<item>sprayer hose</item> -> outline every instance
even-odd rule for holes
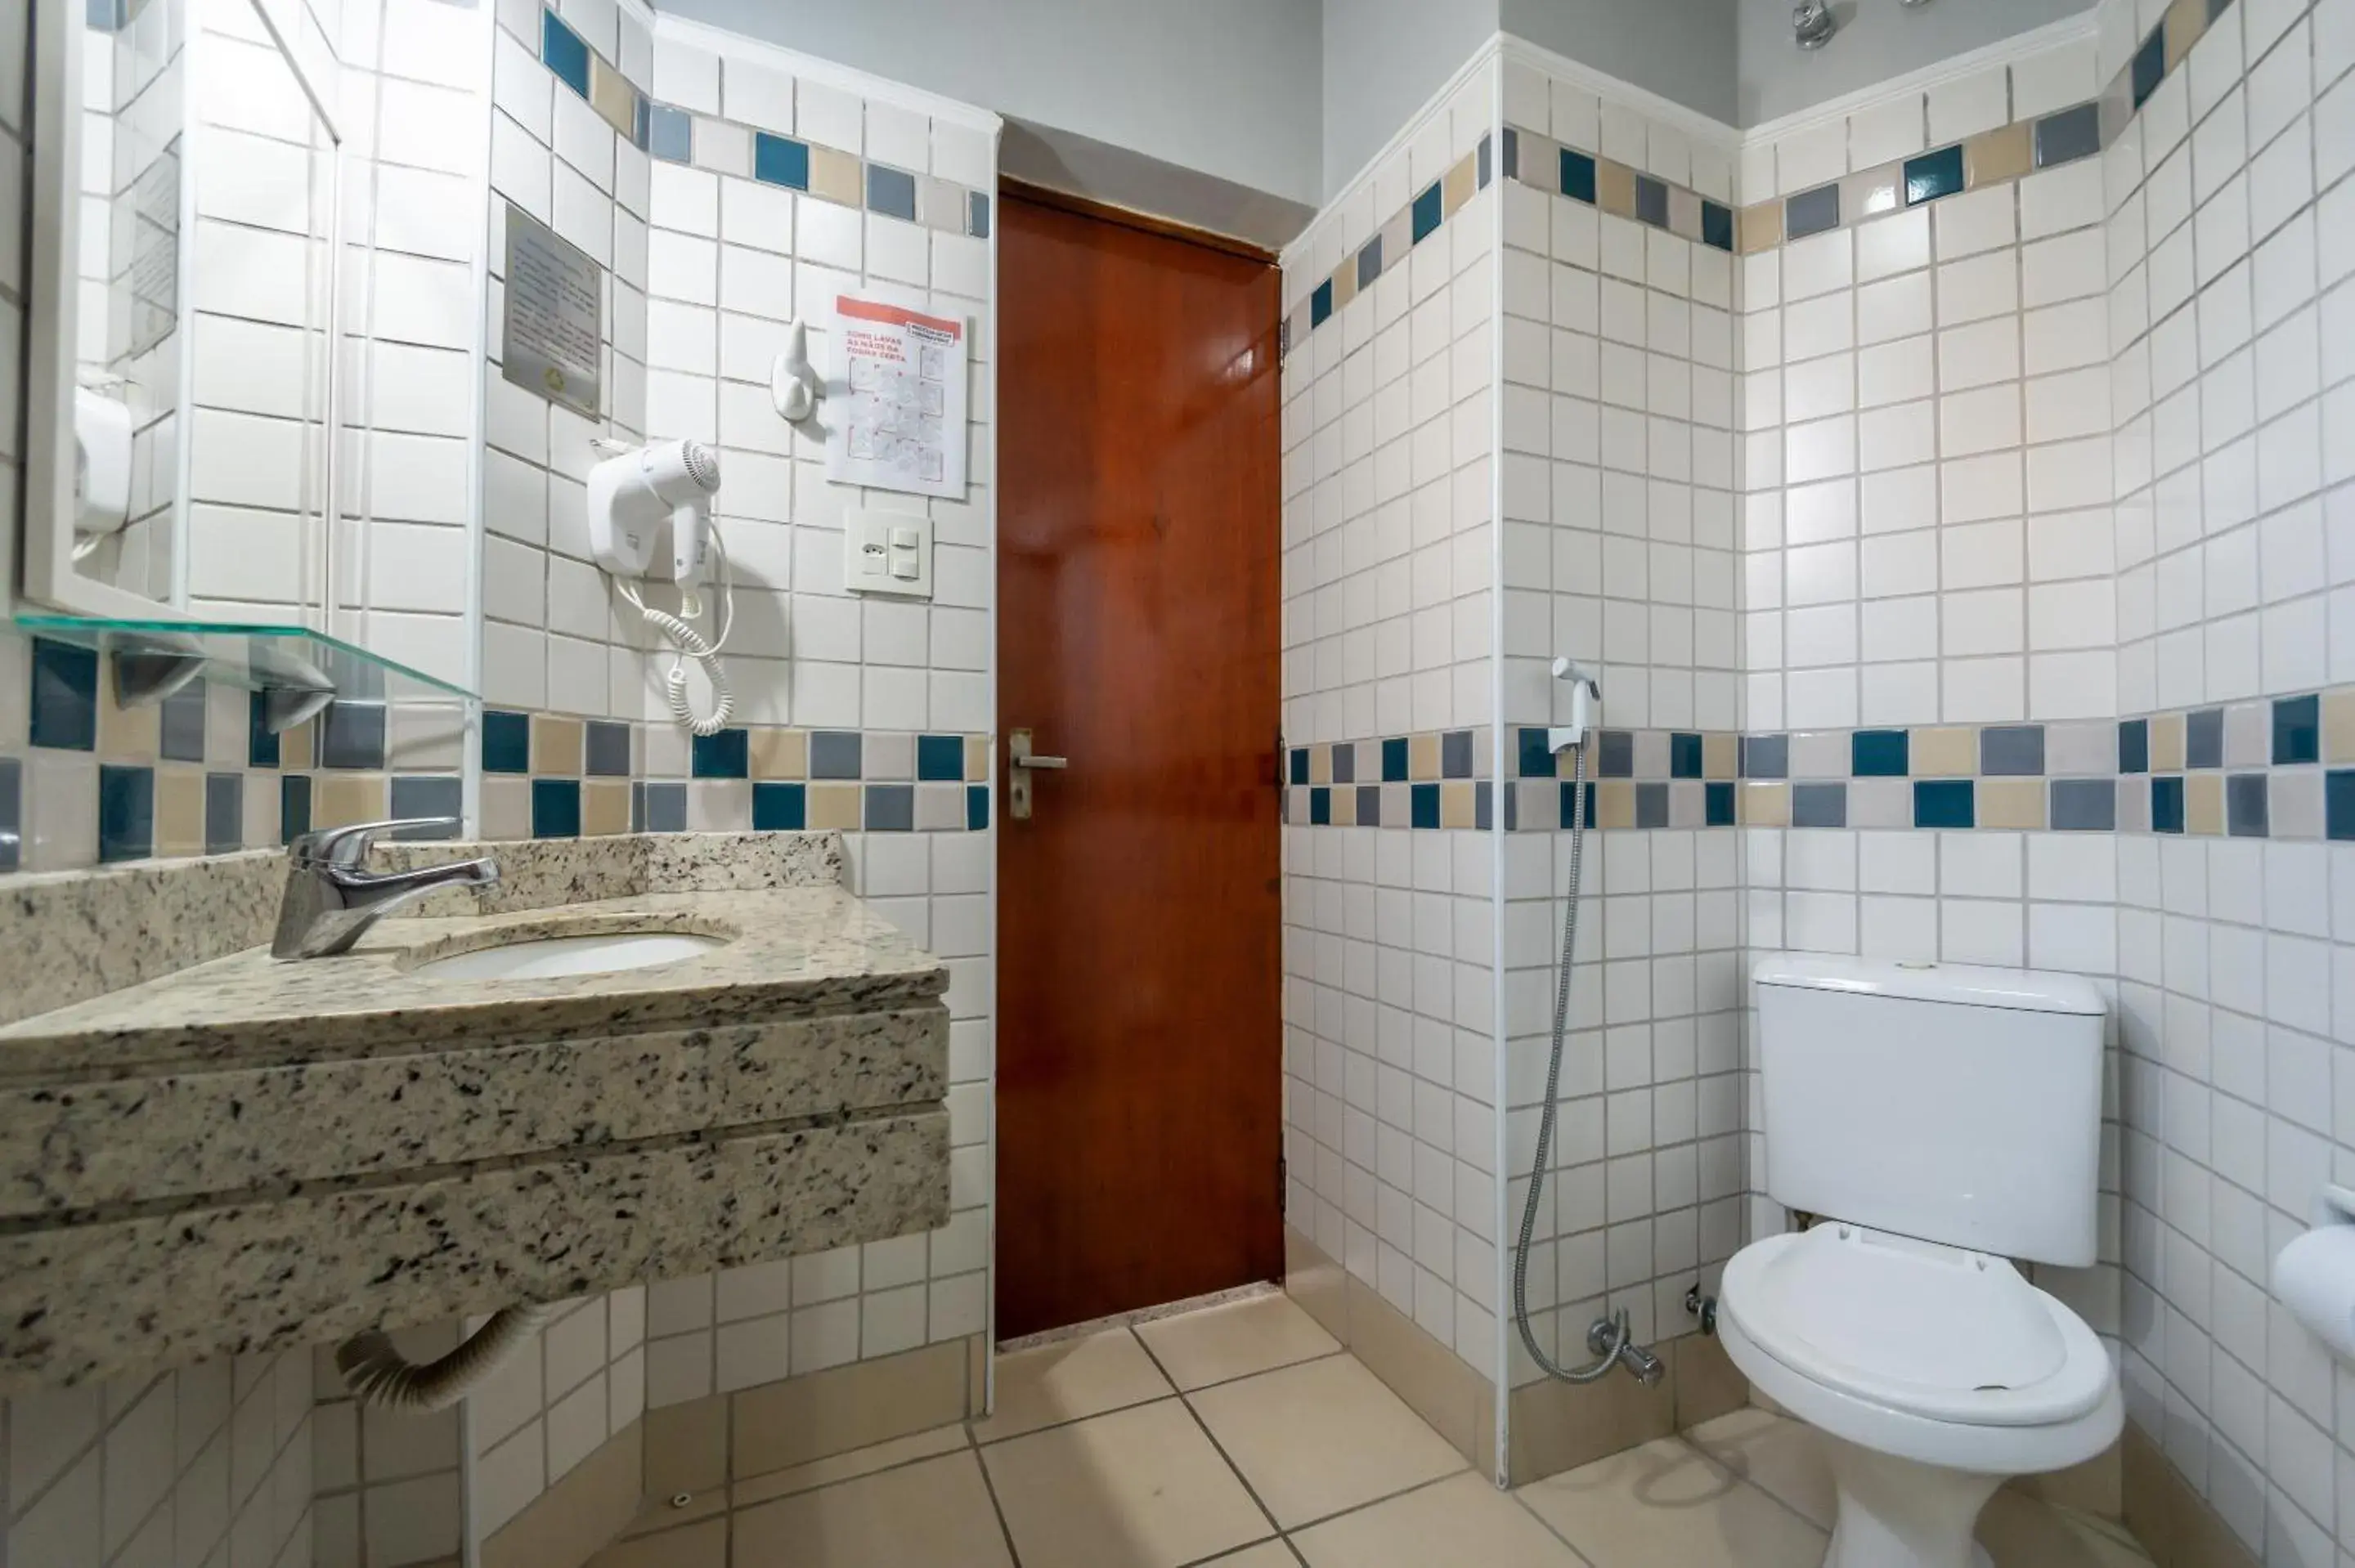
[[[412,1413],[425,1413],[449,1408],[480,1385],[513,1353],[538,1334],[552,1312],[547,1306],[523,1305],[499,1309],[453,1351],[427,1364],[412,1363],[401,1355],[382,1330],[368,1330],[346,1340],[336,1350],[336,1365],[346,1385],[362,1404]]]

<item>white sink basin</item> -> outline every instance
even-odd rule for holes
[[[687,933],[638,932],[543,938],[462,952],[418,965],[412,974],[440,980],[539,979],[632,970],[694,958],[724,945],[720,938]]]

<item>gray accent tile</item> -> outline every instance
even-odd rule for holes
[[[2118,790],[2111,779],[2063,779],[2054,780],[2051,786],[2049,824],[2053,831],[2112,831],[2115,826]]]
[[[2146,775],[2120,777],[2115,782],[2116,809],[2115,813],[2116,830],[2123,832],[2148,832],[2150,829],[2150,780]]]
[[[1980,730],[1980,773],[1988,776],[2037,776],[2045,772],[2045,741],[2043,726],[1990,726]]]
[[[2235,768],[2263,768],[2270,763],[2272,718],[2270,703],[2240,704],[2224,710],[2223,766]]]
[[[1634,778],[1634,736],[1630,731],[1606,729],[1598,732],[1597,758],[1590,778]]]
[[[1803,782],[1792,784],[1790,797],[1790,825],[1795,828],[1838,828],[1847,826],[1848,783],[1843,782]]]
[[[686,831],[687,812],[687,788],[683,782],[649,782],[644,788],[645,808],[643,831],[650,832],[677,832]]]
[[[1495,830],[1495,802],[1494,781],[1484,779],[1476,781],[1475,788],[1475,826],[1477,831],[1487,832]]]
[[[1797,732],[1788,736],[1787,763],[1788,776],[1795,779],[1845,779],[1850,775],[1854,752],[1848,731]]]
[[[316,752],[318,767],[332,768],[376,770],[385,767],[387,713],[382,704],[335,702],[324,711],[318,731]]]
[[[585,772],[591,777],[629,777],[631,773],[632,732],[629,724],[591,719],[585,726]]]
[[[395,818],[439,818],[460,819],[463,814],[463,780],[456,777],[434,776],[396,776],[390,780],[389,795],[390,815]],[[458,836],[460,823],[453,820],[450,825],[401,831],[393,836],[405,840],[429,840],[453,839]]]
[[[1661,828],[1668,825],[1668,789],[1666,782],[1638,782],[1636,787],[1636,826],[1639,828]]]
[[[1838,184],[1822,186],[1790,196],[1785,201],[1785,227],[1786,238],[1798,238],[1837,228],[1840,221]]]
[[[1634,731],[1633,776],[1640,780],[1666,779],[1671,776],[1671,745],[1668,732],[1660,730]]]
[[[648,152],[654,159],[678,164],[691,164],[693,152],[692,140],[693,117],[685,111],[669,106],[648,104]]]
[[[233,772],[208,773],[205,781],[205,845],[207,853],[225,853],[244,848],[243,774]]]
[[[916,217],[915,178],[908,172],[872,163],[866,164],[866,205],[870,211],[911,221]]]
[[[1358,748],[1354,744],[1334,745],[1331,753],[1332,782],[1337,785],[1348,785],[1357,782],[1357,767]]]
[[[1444,732],[1441,737],[1441,774],[1443,779],[1470,779],[1475,775],[1473,736],[1469,730]]]
[[[2269,836],[2275,839],[2316,840],[2325,836],[2324,780],[2320,771],[2280,771],[2270,775]]]
[[[1739,772],[1742,779],[1784,779],[1789,776],[1789,736],[1782,735],[1742,736],[1740,743],[1741,763]]]
[[[2033,135],[2035,165],[2041,170],[2099,153],[2102,143],[2099,103],[2084,103],[2048,115],[2036,123]]]
[[[15,871],[21,863],[22,810],[22,772],[20,761],[14,758],[0,758],[0,872]]]
[[[897,832],[911,831],[913,827],[913,786],[907,784],[870,784],[865,787],[863,821],[867,831]]]
[[[2269,802],[2268,776],[2264,773],[2229,775],[2225,780],[2226,832],[2232,837],[2266,837],[2269,832]]]
[[[812,779],[857,779],[861,776],[862,736],[858,732],[815,731],[809,735],[809,772]]]
[[[1381,800],[1382,790],[1379,785],[1368,784],[1356,786],[1356,821],[1359,826],[1378,826],[1382,824]]]
[[[1636,214],[1638,221],[1656,227],[1666,228],[1669,224],[1668,186],[1656,179],[1638,174],[1635,180]]]
[[[2114,775],[2117,761],[2116,725],[2111,721],[2052,724],[2045,726],[2045,772],[2054,776]]]
[[[1911,828],[1914,822],[1911,779],[1898,778],[1855,779],[1847,785],[1847,825],[1852,828]]]
[[[193,681],[164,700],[160,705],[159,726],[159,755],[165,759],[203,763],[206,758],[208,690],[202,680]]]
[[[2185,766],[2189,768],[2216,768],[2223,766],[2223,743],[2224,714],[2220,707],[2190,712],[2186,716],[2185,736]]]

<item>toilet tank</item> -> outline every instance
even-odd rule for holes
[[[2079,1266],[2095,1261],[2105,1003],[2095,987],[2076,975],[1785,954],[1754,966],[1765,1143],[1765,1192],[1785,1206],[1929,1241],[2018,1258]]]

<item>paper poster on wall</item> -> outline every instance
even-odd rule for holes
[[[837,482],[962,500],[966,481],[967,332],[965,323],[844,294],[837,299],[837,329],[842,356],[842,401],[836,411],[839,423],[827,444],[829,479]]]

